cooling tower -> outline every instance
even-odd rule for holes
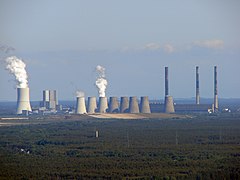
[[[76,112],[76,114],[85,114],[86,113],[85,98],[83,97],[77,97]]]
[[[120,113],[125,113],[129,112],[129,101],[128,97],[121,97],[120,109]]]
[[[174,113],[175,111],[173,103],[173,99],[172,96],[165,96],[165,104],[164,109],[165,113]]]
[[[89,114],[95,113],[95,112],[97,108],[97,106],[96,97],[88,97],[88,109],[87,107],[88,111]]]
[[[112,113],[118,113],[119,111],[119,105],[118,98],[116,97],[110,97],[109,106],[109,111],[107,112]]]
[[[200,67],[196,66],[196,104],[200,104],[200,94],[199,91],[200,93],[199,88],[199,68]]]
[[[136,96],[132,97],[130,97],[129,109],[129,113],[139,113],[139,108],[138,101]]]
[[[108,106],[107,97],[99,97],[99,104],[98,109],[99,107],[98,112],[101,113],[106,113],[108,108]]]
[[[217,81],[217,66],[214,66],[214,111],[218,111],[218,96]]]
[[[145,97],[141,97],[140,110],[141,113],[151,113],[149,102],[148,96],[143,96]]]
[[[29,92],[29,88],[17,88],[17,114],[22,114],[22,112],[23,110],[28,111],[32,111],[30,103]]]

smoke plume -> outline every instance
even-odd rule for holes
[[[82,91],[78,90],[76,92],[76,97],[84,97],[85,95],[86,94]]]
[[[99,65],[96,67],[96,71],[98,75],[98,76],[96,80],[95,84],[98,89],[99,97],[105,97],[105,93],[106,89],[108,83],[105,77],[105,68]]]
[[[26,64],[20,59],[15,56],[12,56],[5,59],[6,65],[6,70],[8,70],[11,75],[12,73],[15,77],[15,81],[17,82],[17,88],[24,88],[28,87],[28,79],[27,81],[28,76],[26,70],[25,71]]]

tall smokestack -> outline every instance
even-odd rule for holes
[[[108,106],[107,97],[99,97],[99,103],[98,107],[99,109],[99,113],[106,113],[108,108]]]
[[[217,66],[214,66],[214,111],[218,111],[218,96],[217,81]]]
[[[129,112],[129,101],[128,97],[121,97],[120,109],[120,113],[125,113]]]
[[[85,98],[83,97],[77,97],[76,112],[76,114],[85,114],[86,113]]]
[[[28,111],[32,111],[30,104],[29,92],[29,88],[17,88],[17,114],[22,114],[23,109],[24,110]]]
[[[95,113],[95,112],[97,108],[97,106],[96,97],[88,97],[88,106],[87,110],[88,108],[88,113],[91,114]]]
[[[171,96],[169,96],[169,85],[168,78],[169,80],[168,75],[168,67],[165,67],[165,104],[164,109],[165,113],[174,113],[175,111],[173,103],[173,97]]]
[[[119,111],[119,105],[118,98],[116,97],[110,97],[109,104],[109,113],[118,113]]]
[[[200,97],[199,84],[199,68],[200,67],[196,66],[196,104],[200,104]]]
[[[168,80],[168,67],[165,67],[165,96],[168,96],[169,95],[169,91]]]
[[[129,109],[129,113],[139,113],[139,108],[138,101],[136,96],[132,96],[134,97],[130,97]]]
[[[141,97],[140,110],[141,113],[151,113],[149,102],[148,96],[143,96],[145,97]]]

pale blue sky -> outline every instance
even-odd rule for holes
[[[2,47],[0,54],[2,59],[7,56],[14,55],[25,60],[29,77],[29,84],[32,100],[41,100],[43,89],[58,89],[59,99],[75,99],[73,95],[76,89],[81,89],[89,96],[97,96],[97,91],[94,86],[95,76],[94,69],[98,64],[106,67],[106,75],[109,82],[107,89],[107,96],[138,95],[136,96],[147,95],[152,99],[159,99],[164,97],[164,66],[169,66],[170,76],[170,94],[176,97],[195,97],[195,66],[200,65],[200,93],[202,97],[213,97],[213,66],[217,64],[219,73],[219,96],[239,98],[240,86],[239,80],[240,74],[240,20],[240,0],[172,0],[168,1],[160,0],[125,0],[117,1],[103,0],[99,1],[90,0],[86,1],[78,0],[0,0],[0,47],[7,46],[14,47],[15,51],[5,53]],[[1,87],[0,100],[16,100],[14,81],[8,81],[14,78],[4,69],[4,64],[1,60],[0,67],[0,83]]]

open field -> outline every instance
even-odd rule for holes
[[[20,120],[7,120],[15,122],[20,121],[22,125],[0,126],[0,179],[82,179],[80,178],[91,179],[95,178],[102,179],[110,178],[115,179],[130,178],[167,179],[240,179],[240,114],[219,114],[215,116],[199,115],[192,118],[148,119],[137,120],[102,119],[98,119],[85,116],[80,120],[76,117],[66,117],[62,119],[56,116],[51,118]],[[99,130],[99,138],[95,137],[95,130]]]

